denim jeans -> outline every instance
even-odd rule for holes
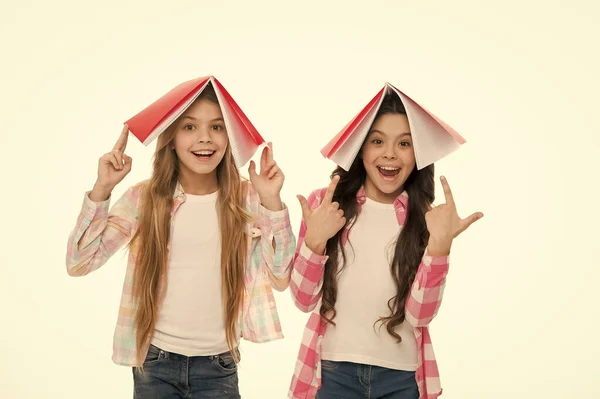
[[[376,366],[345,362],[321,360],[322,385],[317,394],[317,399],[352,399],[356,398],[367,399],[419,399],[419,393],[414,371],[406,371],[390,369]]]
[[[237,367],[230,352],[209,356],[197,356],[189,357],[165,351],[151,344],[142,369],[133,368],[134,390],[134,399],[167,399],[184,398],[188,399],[205,398],[239,399]]]

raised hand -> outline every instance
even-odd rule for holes
[[[90,197],[94,201],[102,201],[107,199],[116,185],[121,182],[126,175],[131,171],[132,163],[132,158],[128,156],[124,153],[126,148],[129,130],[125,124],[120,135],[112,150],[100,157],[98,164],[98,176]]]
[[[438,255],[443,256],[449,254],[453,239],[462,233],[472,224],[483,217],[483,213],[477,211],[464,219],[459,217],[454,199],[449,185],[446,179],[442,175],[441,180],[446,202],[435,207],[425,214],[427,228],[430,234],[428,249],[429,253],[434,256]]]
[[[266,208],[272,211],[278,211],[284,208],[280,197],[280,193],[284,182],[285,176],[273,158],[273,144],[268,142],[268,146],[263,149],[260,161],[260,173],[256,173],[256,165],[254,161],[251,161],[248,170],[250,179],[261,200],[261,204]]]
[[[343,210],[339,209],[339,202],[332,202],[336,186],[339,181],[339,175],[333,177],[321,203],[316,209],[312,210],[306,199],[300,195],[297,196],[301,204],[303,218],[307,228],[305,239],[305,243],[307,247],[317,254],[323,254],[328,240],[334,236],[346,223]]]

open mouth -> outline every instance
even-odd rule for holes
[[[382,166],[378,166],[377,168],[381,177],[385,180],[392,180],[399,174],[400,170],[400,168],[396,167]]]
[[[208,160],[213,156],[216,151],[206,150],[202,150],[204,151],[196,151],[191,153],[198,159],[202,161],[204,161]]]

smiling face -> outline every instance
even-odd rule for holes
[[[414,169],[415,165],[415,157],[409,123],[406,114],[382,114],[375,121],[361,149],[363,164],[367,173],[365,184],[365,190],[367,197],[377,202],[386,203],[393,203],[395,199],[404,189],[404,184]]]
[[[225,154],[228,144],[228,138],[222,114],[219,105],[206,99],[202,98],[191,105],[179,120],[175,133],[172,146],[177,155],[179,164],[179,178],[182,184],[190,186],[191,182],[206,181],[216,182],[216,169]]]

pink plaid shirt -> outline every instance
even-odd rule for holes
[[[260,198],[248,181],[248,190],[245,200],[245,209],[254,216],[254,222],[247,226],[248,242],[248,259],[246,264],[244,280],[245,290],[238,326],[242,338],[254,342],[261,343],[283,338],[283,336],[272,288],[282,291],[288,288],[295,243],[295,238],[291,229],[287,208],[276,212],[269,211],[260,204]],[[143,182],[128,189],[109,211],[109,200],[102,202],[92,202],[86,193],[76,225],[69,237],[66,258],[67,272],[73,276],[83,276],[97,269],[106,263],[110,257],[129,242],[137,228],[139,208]],[[132,295],[133,279],[136,257],[135,251],[129,251],[129,255],[117,323],[114,334],[112,360],[117,364],[127,366],[139,366],[137,358],[134,318],[137,306]],[[179,182],[173,195],[174,200],[171,217],[187,198]],[[164,293],[166,276],[162,278],[159,292]]]
[[[328,257],[314,253],[303,244],[307,226],[302,222],[299,234],[290,284],[293,299],[297,307],[304,312],[312,312],[306,326],[288,396],[294,399],[314,399],[321,384],[321,343],[327,328],[327,322],[321,318],[320,313],[324,267]],[[441,303],[446,277],[449,267],[449,256],[430,256],[426,250],[418,269],[410,294],[406,302],[406,322],[413,326],[418,349],[418,363],[415,375],[421,399],[433,399],[439,397],[442,392],[437,365],[431,342],[428,326],[437,313]],[[396,198],[394,205],[399,225],[403,225],[405,220],[408,200],[407,192],[405,192]],[[319,207],[326,189],[313,191],[307,200],[312,209]],[[362,187],[357,194],[358,213],[367,198]],[[349,231],[347,227],[344,233],[344,243],[348,236]]]

